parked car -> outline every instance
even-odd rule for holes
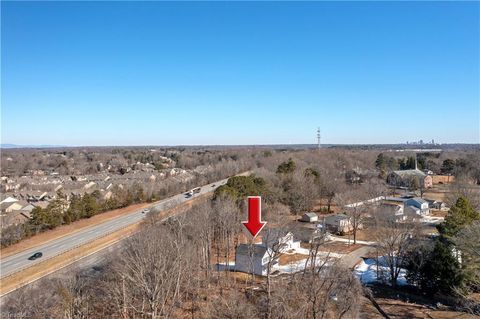
[[[35,260],[43,256],[43,253],[41,252],[37,252],[35,253],[27,259],[31,260]]]

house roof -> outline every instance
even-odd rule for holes
[[[268,239],[269,241],[276,240],[280,238],[284,237],[290,233],[292,233],[291,232],[285,229],[279,228],[270,228],[272,229],[267,229],[262,237],[262,239]]]
[[[332,215],[325,218],[325,223],[331,224],[334,223],[339,222],[337,221],[348,219],[348,216],[342,214],[338,214],[336,215]]]
[[[17,202],[5,202],[0,204],[1,208],[2,211],[7,209],[11,206]]]
[[[411,169],[407,170],[401,170],[393,171],[393,173],[397,175],[403,179],[404,178],[410,177],[413,176],[423,178],[427,176],[425,173],[420,170],[416,169]]]
[[[27,206],[31,204],[30,203],[24,200],[20,200],[20,201],[15,202],[23,207],[22,208]]]
[[[303,216],[309,216],[307,217],[312,218],[317,217],[318,219],[318,215],[316,213],[310,212],[306,212],[308,213],[303,214]]]
[[[40,208],[44,209],[48,206],[49,202],[47,201],[41,201],[37,202],[33,205],[36,207],[40,207]]]
[[[294,240],[298,241],[309,242],[321,236],[322,235],[321,230],[317,229],[319,228],[313,228],[301,227],[293,230],[294,238]]]
[[[0,202],[1,203],[8,203],[17,202],[18,200],[16,198],[9,196],[5,198]]]
[[[257,244],[253,244],[253,253],[254,257],[258,257],[263,258],[265,255],[267,251],[267,247],[262,245]],[[236,255],[244,255],[249,256],[251,253],[251,245],[249,244],[241,244],[237,247],[236,251]]]
[[[407,206],[405,209],[405,213],[408,214],[419,214],[421,213],[421,209],[418,208],[414,206]]]
[[[412,198],[407,201],[408,202],[413,201],[421,205],[426,203],[428,202],[423,199],[418,197],[415,198]]]
[[[403,206],[398,204],[384,203],[383,203],[377,207],[375,211],[375,213],[378,217],[379,213],[380,215],[391,216],[398,215],[396,216],[403,215]]]

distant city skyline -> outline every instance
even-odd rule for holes
[[[3,2],[1,8],[1,143],[25,145],[107,146],[122,145],[198,145],[317,144],[317,128],[321,128],[321,144],[392,144],[421,140],[442,143],[480,143],[480,41],[480,4],[476,2],[185,2]]]

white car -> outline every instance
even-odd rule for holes
[[[143,212],[141,213],[146,214],[150,212],[150,210],[149,209],[145,209],[141,211]]]

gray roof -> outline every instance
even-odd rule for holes
[[[313,217],[317,217],[319,216],[315,213],[313,212],[307,212],[309,213],[305,213],[304,216],[307,216],[311,218]]]
[[[417,169],[411,169],[407,170],[401,170],[393,171],[393,173],[397,175],[402,178],[402,179],[407,177],[414,176],[422,178],[426,177],[426,174],[423,172]]]
[[[420,204],[420,205],[428,202],[423,199],[418,197],[415,198],[412,198],[407,201],[414,201]]]
[[[271,229],[267,229],[262,237],[262,239],[268,239],[269,241],[276,240],[280,238],[282,238],[287,235],[290,231],[287,230],[282,228],[269,228]]]
[[[267,247],[262,245],[257,244],[253,244],[253,256],[263,258],[265,255],[267,251]],[[251,245],[249,244],[241,244],[237,247],[236,252],[236,254],[249,256],[251,253]]]
[[[336,215],[332,215],[325,218],[325,223],[330,224],[338,222],[339,220],[343,220],[348,219],[348,216],[342,214],[338,214]]]
[[[293,230],[294,238],[294,240],[299,241],[305,242],[309,242],[314,239],[320,236],[322,234],[316,228],[312,228],[300,227],[302,228],[297,228]]]

